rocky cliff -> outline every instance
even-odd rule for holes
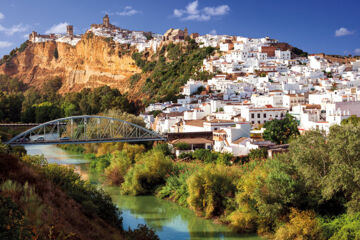
[[[64,93],[74,91],[79,91],[84,88],[93,88],[105,85],[119,89],[122,93],[129,92],[130,85],[128,79],[136,73],[140,73],[141,69],[136,66],[131,55],[135,50],[126,45],[121,45],[112,41],[110,38],[97,37],[91,33],[86,33],[76,46],[58,42],[30,43],[22,52],[18,51],[15,55],[0,66],[0,74],[5,74],[19,79],[31,86],[39,87],[46,81],[58,77],[62,78],[63,84],[60,93]],[[130,91],[130,95],[134,95],[134,91]]]

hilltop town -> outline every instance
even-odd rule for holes
[[[200,71],[209,73],[210,79],[195,80],[191,79],[182,87],[181,95],[176,102],[161,102],[149,104],[141,115],[144,119],[148,127],[162,134],[173,136],[173,145],[180,141],[190,144],[192,150],[199,148],[212,149],[219,152],[227,152],[237,156],[247,156],[252,149],[263,147],[277,151],[285,151],[287,146],[280,146],[262,139],[265,123],[274,119],[283,119],[289,114],[295,118],[300,132],[317,129],[329,132],[330,127],[353,115],[360,117],[360,60],[342,61],[336,58],[330,58],[324,54],[309,54],[288,44],[269,37],[259,38],[251,38],[236,36],[188,33],[188,29],[170,29],[163,35],[146,32],[125,30],[111,24],[107,14],[101,24],[92,24],[85,34],[91,33],[100,37],[109,38],[118,43],[135,47],[138,52],[149,51],[157,52],[160,46],[171,43],[182,43],[192,38],[200,48],[215,47],[217,52],[204,60]],[[66,34],[55,34],[43,35],[33,32],[29,35],[29,41],[35,43],[56,41],[75,46],[82,39],[82,35],[75,35],[73,26],[69,25]]]

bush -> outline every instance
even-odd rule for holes
[[[157,196],[161,198],[168,198],[176,202],[182,206],[188,206],[187,201],[189,194],[188,190],[187,179],[192,175],[195,170],[195,168],[189,169],[188,170],[186,166],[176,165],[178,168],[179,173],[175,175],[173,175],[166,179],[166,183],[165,186],[161,187],[159,191],[157,192]]]
[[[335,240],[351,240],[360,239],[360,213],[355,213],[357,214],[344,214],[340,216],[333,219],[325,218],[326,219],[321,219],[321,225],[323,230],[324,236],[326,239]]]
[[[217,160],[218,156],[218,153],[210,151],[211,150],[203,149],[196,149],[193,153],[192,155],[194,159],[197,159],[204,162],[205,163],[213,163]]]
[[[299,239],[310,240],[315,239],[320,240],[325,239],[323,236],[321,226],[319,222],[316,218],[315,212],[311,211],[299,211],[295,209],[292,209],[289,218],[290,218],[289,222],[278,228],[275,234],[275,240],[288,240]]]
[[[180,142],[176,144],[175,143],[175,148],[179,150],[190,150],[191,148],[190,144]]]
[[[250,160],[257,160],[266,159],[267,157],[267,149],[265,148],[260,148],[256,149],[252,149],[249,154],[248,156]]]
[[[0,234],[0,239],[16,240],[20,239],[27,240],[31,240],[33,236],[30,225],[26,221],[24,218],[24,214],[20,207],[8,197],[4,197],[0,195]]]
[[[164,184],[166,179],[173,169],[173,165],[172,161],[169,157],[165,156],[163,152],[154,150],[148,152],[144,154],[139,158],[135,164],[127,173],[125,177],[125,182],[121,185],[122,189],[122,193],[132,195],[138,195],[151,194],[155,192],[156,188]]]
[[[54,164],[50,164],[42,168],[42,171],[46,178],[50,180],[55,184],[61,188],[65,193],[83,206],[83,210],[86,214],[90,216],[95,214],[113,226],[121,228],[122,224],[122,218],[119,218],[119,212],[116,206],[112,202],[111,197],[103,191],[98,189],[94,186],[89,183],[84,181],[80,179],[80,176],[71,169],[58,165]]]
[[[125,152],[118,152],[113,154],[110,165],[105,170],[105,175],[108,182],[113,185],[120,185],[124,182],[124,178],[128,170],[132,165],[132,160],[127,156]]]
[[[187,181],[189,192],[189,196],[187,200],[189,207],[196,211],[202,211],[205,213],[205,217],[219,216],[222,215],[228,204],[229,198],[234,197],[235,192],[236,188],[233,182],[233,177],[225,167],[221,166],[208,166],[196,173],[190,177]]]

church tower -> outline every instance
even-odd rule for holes
[[[110,26],[110,23],[109,16],[106,14],[103,19],[103,25],[107,28],[111,27]]]
[[[73,25],[67,25],[67,32],[68,36],[73,37],[74,36],[73,31]]]

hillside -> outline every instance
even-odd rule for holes
[[[0,66],[0,73],[17,78],[31,86],[39,87],[44,84],[47,80],[57,77],[61,78],[63,83],[59,93],[76,92],[84,88],[94,88],[105,85],[118,89],[122,92],[127,92],[129,88],[128,80],[132,75],[142,71],[135,64],[131,57],[131,49],[126,45],[115,44],[112,40],[96,36],[93,33],[83,34],[83,36],[76,46],[72,46],[66,43],[51,41],[40,43],[35,43],[27,42],[27,47],[18,51],[13,53],[11,57],[5,61]]]
[[[95,187],[80,179],[80,176],[71,169],[57,165],[47,164],[41,156],[27,156],[19,157],[6,153],[5,146],[0,144],[0,239],[67,239],[71,240],[88,239],[158,239],[151,230],[144,226],[135,230],[124,231],[122,227],[122,220],[117,209],[113,204],[110,197]]]
[[[29,85],[39,89],[46,82],[57,77],[62,78],[62,86],[58,93],[78,92],[85,88],[95,88],[106,85],[119,90],[122,94],[127,93],[130,101],[140,101],[147,102],[155,96],[157,100],[168,100],[173,97],[179,92],[180,88],[190,77],[195,76],[205,57],[212,53],[214,49],[206,48],[200,49],[196,43],[192,40],[177,44],[163,42],[159,48],[159,52],[155,54],[152,50],[140,53],[135,49],[126,44],[118,44],[111,38],[99,37],[88,31],[75,46],[65,43],[52,41],[37,43],[26,42],[18,49],[14,50],[0,62],[0,74],[16,78]]]

